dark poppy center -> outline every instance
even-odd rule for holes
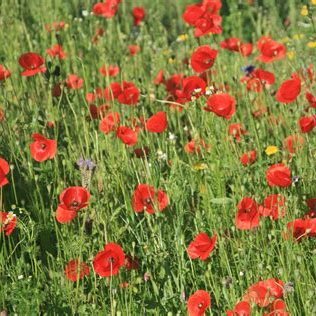
[[[203,307],[203,303],[199,303],[198,306],[199,310],[200,309]]]
[[[45,143],[41,143],[41,149],[45,149],[47,147]]]
[[[113,257],[109,257],[108,260],[109,263],[111,264],[115,263],[115,258]]]
[[[72,207],[78,207],[79,206],[79,202],[77,201],[73,201],[71,204]]]
[[[147,205],[152,205],[152,199],[151,198],[147,198],[144,200],[144,204]]]

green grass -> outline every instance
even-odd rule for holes
[[[305,147],[289,161],[286,151],[282,150],[282,142],[285,137],[299,132],[297,121],[304,113],[307,103],[302,92],[297,102],[287,105],[279,104],[267,91],[260,95],[249,93],[239,80],[243,75],[240,67],[253,63],[258,66],[256,50],[249,58],[227,51],[221,51],[213,68],[217,70],[216,82],[228,84],[237,101],[237,113],[229,122],[203,110],[205,98],[187,104],[182,112],[174,111],[164,104],[149,97],[153,93],[157,100],[165,100],[165,88],[153,86],[153,79],[161,68],[168,76],[175,73],[194,74],[182,61],[199,45],[206,44],[219,49],[219,42],[230,36],[238,36],[255,43],[261,35],[271,34],[276,41],[289,36],[288,50],[297,52],[294,58],[262,66],[275,73],[277,80],[274,89],[294,72],[315,62],[315,50],[306,46],[307,41],[315,41],[315,29],[301,27],[296,23],[307,19],[299,15],[302,2],[289,0],[282,8],[277,1],[258,1],[255,6],[248,6],[245,1],[225,1],[223,13],[224,34],[195,39],[192,29],[183,22],[181,16],[189,0],[175,1],[163,0],[123,1],[118,16],[109,21],[95,16],[81,17],[82,8],[91,11],[93,1],[73,1],[5,0],[0,2],[0,62],[12,71],[12,76],[0,85],[0,108],[4,109],[6,117],[0,124],[0,155],[10,163],[9,184],[0,189],[0,209],[15,212],[19,224],[11,236],[0,235],[0,310],[5,309],[12,315],[186,315],[186,298],[200,288],[212,293],[212,306],[207,315],[222,315],[240,300],[248,287],[259,280],[275,277],[294,284],[294,290],[285,297],[290,315],[315,315],[316,276],[315,239],[305,239],[299,244],[282,236],[288,222],[303,216],[307,210],[305,199],[316,195],[315,164],[316,150],[315,131],[304,135]],[[158,111],[167,111],[169,124],[168,130],[162,134],[140,133],[138,146],[148,146],[151,152],[147,159],[136,159],[132,150],[113,135],[104,135],[98,130],[98,120],[88,121],[89,109],[84,95],[97,87],[107,87],[109,79],[99,75],[98,68],[107,63],[121,66],[120,76],[110,81],[130,80],[140,88],[142,96],[137,107],[130,107],[114,102],[112,109],[121,113],[123,123],[129,124],[129,118],[143,115],[147,117]],[[81,174],[74,166],[79,157],[91,158],[97,165],[89,187],[92,197],[88,207],[70,225],[60,225],[55,218],[59,194],[67,187],[81,184]],[[284,218],[274,222],[267,218],[262,219],[259,229],[241,232],[235,228],[236,205],[245,196],[253,196],[259,203],[269,194],[279,192],[286,196],[287,214]],[[123,268],[119,275],[112,278],[99,278],[93,271],[91,263],[94,257],[109,242],[115,242],[121,245],[126,253],[139,258],[139,270],[128,271]],[[131,202],[133,192],[138,183],[147,183],[166,191],[171,203],[164,212],[153,215],[134,213]],[[60,66],[61,74],[48,80],[42,75],[26,78],[20,76],[19,55],[32,50],[42,55],[55,66]],[[284,189],[269,188],[265,179],[265,172],[269,165],[286,159],[293,173],[303,178],[299,185]],[[216,249],[207,262],[190,260],[186,252],[187,245],[202,231],[219,236]],[[38,164],[31,157],[29,148],[32,133],[40,133],[58,141],[58,153],[55,159]],[[91,266],[91,275],[73,284],[64,277],[64,267],[72,258],[80,258]],[[72,72],[84,78],[84,89],[64,93],[61,98],[52,98],[51,91],[54,83],[64,80]],[[190,136],[201,136],[210,146],[210,151],[200,155],[188,155],[183,148]],[[228,124],[242,122],[250,133],[241,143],[230,142],[227,132]],[[132,29],[131,7],[144,4],[148,15],[138,33]],[[69,56],[64,61],[52,60],[44,51],[59,41]],[[244,168],[239,161],[240,154],[251,149],[257,149],[258,159],[254,165]],[[256,121],[251,114],[255,97],[269,108],[270,113]],[[70,26],[58,34],[45,31],[44,24],[63,20]],[[96,46],[91,43],[91,39],[99,26],[107,30]],[[141,45],[142,52],[131,58],[127,52],[127,44]],[[264,151],[268,145],[277,145],[281,151],[269,158]],[[283,123],[271,126],[270,114],[284,119]],[[193,166],[201,162],[207,163],[207,170],[197,171]],[[289,15],[292,23],[287,29],[283,26],[282,19]],[[188,41],[177,42],[177,36],[185,33],[189,35]],[[167,161],[157,159],[158,149],[167,154]],[[46,127],[47,121],[56,121],[53,130]],[[304,38],[295,41],[293,34],[304,34]],[[169,132],[176,135],[176,142],[169,141]],[[89,218],[92,222],[91,232],[85,224]],[[128,288],[119,288],[121,282],[129,282]],[[262,309],[254,310],[253,315],[262,315]],[[144,280],[144,273],[151,275],[149,281]],[[230,277],[233,284],[224,285]]]

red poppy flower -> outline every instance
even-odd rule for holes
[[[253,48],[253,44],[251,43],[242,43],[240,47],[240,52],[242,55],[246,57],[252,54]]]
[[[121,104],[131,105],[135,105],[138,103],[140,95],[140,91],[139,90],[132,82],[127,82],[125,81],[122,83],[121,90],[118,94],[117,99]]]
[[[235,98],[230,95],[226,93],[219,93],[210,96],[207,101],[207,106],[204,110],[210,111],[216,114],[218,116],[226,118],[224,119],[229,119],[235,114],[236,110],[236,102]]]
[[[99,125],[99,130],[105,134],[111,133],[110,132],[115,130],[118,126],[120,122],[120,114],[117,112],[110,112],[102,119]]]
[[[251,307],[249,303],[245,301],[238,302],[235,306],[234,310],[232,310],[226,311],[226,315],[229,316],[250,316],[251,314]]]
[[[285,198],[283,195],[279,194],[272,194],[268,196],[264,199],[264,201],[263,206],[259,207],[260,215],[263,216],[270,216],[275,220],[276,220],[285,216],[286,209],[285,206]]]
[[[115,275],[119,273],[120,268],[124,266],[125,258],[125,254],[121,246],[115,243],[108,243],[104,248],[104,250],[99,252],[95,257],[93,261],[93,266],[96,274],[102,277],[109,277]]]
[[[146,15],[146,11],[145,11],[144,7],[134,7],[132,11],[133,16],[134,20],[134,25],[137,26],[143,21]]]
[[[108,65],[103,65],[103,66],[99,68],[99,72],[104,76],[114,77],[118,75],[120,71],[120,70],[119,66],[115,65],[111,65],[107,66]]]
[[[195,22],[195,31],[194,33],[195,37],[198,37],[206,35],[211,33],[212,34],[220,34],[222,33],[222,29],[221,25],[222,21],[222,17],[216,14],[212,14],[208,12],[207,11],[204,15]]]
[[[46,68],[44,64],[45,62],[44,58],[36,53],[32,52],[30,52],[24,54],[20,56],[19,61],[20,66],[24,67],[24,71],[20,74],[23,76],[32,76],[38,73],[41,73],[46,72]]]
[[[129,146],[133,146],[137,143],[138,139],[138,135],[137,131],[136,131],[131,128],[124,126],[119,126],[116,133],[117,137],[121,139],[123,143]]]
[[[62,46],[58,44],[57,44],[52,47],[46,50],[47,54],[51,56],[52,57],[56,57],[62,60],[63,59],[65,59],[67,55],[66,54],[63,50]]]
[[[292,154],[295,153],[303,148],[305,141],[305,140],[302,136],[298,135],[291,135],[287,137],[286,137],[283,142],[283,147],[287,150]]]
[[[195,238],[189,245],[187,249],[188,256],[192,259],[196,259],[198,258],[202,260],[206,260],[214,249],[216,244],[217,237],[216,233],[214,236],[210,237],[205,233],[199,233]]]
[[[4,159],[0,157],[0,188],[9,183],[8,179],[6,177],[10,170],[10,167],[7,161]]]
[[[280,164],[275,164],[269,167],[267,171],[266,172],[266,179],[270,187],[271,186],[286,187],[291,186],[292,182],[291,174],[291,170],[283,164],[279,163]]]
[[[84,84],[84,80],[81,78],[74,74],[70,74],[67,78],[66,80],[66,84],[69,89],[78,89],[82,88],[83,84]]]
[[[75,282],[90,274],[90,269],[88,265],[84,262],[80,262],[80,260],[78,259],[72,259],[74,260],[70,260],[65,268],[64,272],[67,279],[71,281]]]
[[[132,202],[132,207],[135,212],[141,212],[145,211],[150,214],[154,214],[156,210],[157,211],[162,211],[169,205],[169,200],[167,194],[163,191],[159,189],[157,190],[152,186],[145,184],[139,184],[135,190],[133,195]]]
[[[128,48],[130,55],[133,56],[139,53],[141,49],[140,46],[136,45],[129,45]]]
[[[101,119],[105,117],[110,107],[109,105],[105,104],[99,106],[93,105],[95,104],[90,104],[89,107],[89,112],[92,119],[96,119],[101,118]]]
[[[210,308],[211,304],[211,298],[208,292],[207,292],[203,290],[197,290],[195,293],[190,296],[187,303],[187,307],[189,316],[204,316],[207,309]]]
[[[158,112],[149,118],[146,122],[146,128],[149,132],[156,133],[161,133],[165,131],[167,129],[168,125],[167,117],[166,112],[162,111],[160,112]]]
[[[238,207],[237,205],[238,211],[235,220],[235,224],[237,228],[243,230],[247,230],[255,228],[259,226],[259,222],[260,218],[259,208],[257,204],[252,198],[246,197],[239,202]]]
[[[90,198],[90,194],[85,188],[77,186],[73,186],[75,187],[70,187],[66,189],[61,193],[59,197],[60,203],[57,209],[56,214],[56,218],[58,222],[63,223],[67,223],[74,219],[77,215],[77,212],[81,209],[87,206]]]
[[[284,292],[284,282],[278,279],[272,278],[271,279],[260,281],[250,286],[245,295],[243,300],[247,302],[256,304],[261,307],[265,307],[275,300],[282,297]]]
[[[199,5],[194,4],[192,5],[188,5],[185,10],[182,17],[185,22],[193,26],[194,26],[197,20],[202,17],[206,10]]]
[[[233,123],[235,124],[230,124],[228,130],[228,134],[232,136],[236,139],[237,142],[240,142],[241,140],[241,136],[246,134],[248,133],[246,129],[241,125],[243,124],[237,123]]]
[[[310,92],[306,92],[305,96],[307,101],[308,101],[310,107],[316,108],[316,96],[315,96],[311,93]],[[0,76],[0,81],[1,79],[1,74]]]
[[[258,68],[253,71],[250,75],[242,78],[241,81],[243,82],[247,82],[247,90],[255,91],[256,92],[260,92],[262,91],[264,87],[268,87],[273,84],[274,84],[275,80],[275,78],[274,74],[268,71]]]
[[[92,10],[95,15],[104,17],[105,18],[111,18],[115,16],[120,4],[121,0],[104,0],[106,1],[97,3],[94,5]]]
[[[285,81],[281,85],[278,90],[276,94],[276,100],[279,102],[285,103],[289,103],[294,102],[300,93],[301,91],[301,81],[299,77],[297,76],[293,76],[293,78]]]
[[[17,220],[16,215],[12,212],[1,212],[0,210],[0,233],[3,232],[7,236],[11,235],[15,228],[17,224]]]
[[[5,80],[11,76],[11,72],[4,67],[4,66],[0,64],[0,81],[4,81]]]
[[[122,89],[121,84],[117,82],[112,82],[109,87],[105,88],[103,92],[99,95],[104,98],[109,101],[113,101],[115,99],[122,93]]]
[[[193,101],[195,100],[205,93],[206,85],[205,81],[201,78],[197,76],[191,76],[184,78],[182,81],[182,90],[176,90],[176,92],[177,102],[183,104],[187,102]]]
[[[315,116],[311,116],[307,117],[308,116],[302,117],[299,119],[299,123],[300,129],[302,133],[308,133],[312,131],[316,125],[316,114]]]
[[[273,40],[269,37],[264,36],[259,39],[257,46],[261,54],[256,58],[260,61],[265,62],[263,63],[268,63],[283,59],[286,55],[286,46]]]
[[[34,142],[30,144],[30,149],[32,158],[36,161],[38,162],[42,162],[55,157],[57,150],[57,141],[55,140],[48,139],[42,135],[37,133],[32,135]]]
[[[243,154],[240,158],[241,163],[245,166],[253,164],[256,160],[257,158],[257,154],[255,150],[253,150],[248,152],[247,152]]]
[[[191,65],[194,71],[198,73],[203,72],[211,68],[213,65],[217,56],[218,51],[213,49],[209,46],[208,45],[204,45],[199,47],[193,52],[193,53],[191,57]]]

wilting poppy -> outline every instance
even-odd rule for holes
[[[286,57],[286,47],[284,44],[276,42],[269,37],[265,36],[264,36],[259,39],[259,40],[257,44],[259,50],[261,54],[257,58],[258,60],[263,62],[266,63],[270,63],[275,61],[280,60]]]
[[[214,236],[210,237],[205,233],[199,233],[189,245],[187,249],[188,256],[192,259],[196,259],[198,258],[202,260],[206,260],[214,249],[216,244],[217,237],[216,233]]]
[[[276,299],[278,299],[282,297],[284,293],[284,282],[278,279],[272,278],[271,279],[260,281],[250,286],[243,298],[244,301],[255,304],[261,307],[265,307],[267,306]]]
[[[255,228],[259,226],[260,215],[259,210],[258,203],[257,205],[256,201],[249,197],[244,197],[239,203],[237,207],[238,209],[235,220],[235,224],[237,228],[243,230],[247,230]]]
[[[74,74],[69,74],[66,80],[66,84],[69,89],[73,89],[76,90],[82,88],[83,84],[84,84],[84,80],[76,75]]]
[[[219,93],[210,96],[207,101],[207,106],[204,110],[210,111],[216,114],[218,116],[226,118],[224,119],[229,119],[235,114],[236,110],[236,102],[235,98],[230,95],[226,93]]]
[[[305,97],[308,102],[310,107],[315,108],[316,108],[316,96],[315,96],[311,93],[310,92],[306,92]],[[1,74],[0,77],[1,79]]]
[[[195,293],[190,296],[187,303],[187,307],[189,316],[201,316],[205,315],[206,310],[211,307],[211,298],[209,294],[209,293],[204,290],[197,290]]]
[[[120,268],[124,266],[125,262],[125,254],[121,246],[115,243],[109,243],[105,245],[104,250],[99,252],[94,258],[93,263],[94,270],[96,274],[102,277],[108,277],[116,275],[119,273]]]
[[[232,123],[234,124],[230,124],[228,128],[228,134],[235,138],[237,142],[240,142],[241,140],[241,136],[243,135],[245,135],[249,132],[243,127],[243,125],[239,123]]]
[[[298,135],[291,135],[287,137],[286,137],[283,142],[283,147],[287,150],[292,154],[295,153],[303,148],[305,141],[305,140],[302,136]]]
[[[61,45],[57,44],[56,44],[50,48],[46,50],[47,54],[51,56],[52,57],[56,57],[62,60],[65,59],[67,55],[66,54],[63,49]]]
[[[286,209],[285,204],[285,198],[283,195],[279,194],[272,194],[268,196],[264,199],[264,201],[263,206],[259,206],[260,215],[263,216],[270,216],[275,220],[281,218],[285,216]]]
[[[266,179],[269,185],[271,186],[286,187],[291,186],[292,182],[291,174],[291,170],[288,167],[281,163],[277,164],[275,164],[269,167],[267,171],[266,172]]]
[[[193,52],[193,53],[191,57],[191,65],[194,71],[198,73],[203,72],[211,68],[213,65],[217,56],[218,51],[213,49],[209,46],[208,45],[204,45],[199,47]]]
[[[45,62],[44,58],[36,53],[32,52],[28,52],[20,56],[19,61],[20,66],[24,67],[24,71],[20,74],[23,76],[33,76],[38,73],[41,73],[46,72],[46,68],[44,64]]]
[[[296,238],[296,241],[300,241],[303,237],[315,236],[316,234],[316,218],[311,218],[301,219],[299,218],[287,224],[287,229],[288,231],[285,236],[288,237],[288,233],[290,233],[295,240]]]
[[[99,68],[99,72],[104,76],[114,77],[118,75],[120,71],[120,70],[119,66],[115,65],[111,65],[107,66],[108,65],[103,65],[103,66]]]
[[[194,153],[199,154],[201,153],[202,149],[206,149],[206,151],[209,147],[210,146],[206,144],[204,140],[200,139],[195,139],[197,140],[192,139],[194,140],[189,141],[184,147],[185,152],[190,154]]]
[[[118,126],[120,122],[120,114],[117,112],[110,112],[102,119],[99,125],[99,130],[105,134],[111,133],[110,132],[115,130]]]
[[[126,126],[121,126],[117,128],[116,135],[122,142],[128,146],[133,146],[137,143],[138,139],[138,132],[131,128]]]
[[[7,161],[4,159],[0,157],[0,188],[9,183],[8,179],[6,177],[10,170],[10,167]]]
[[[155,133],[161,133],[165,131],[168,126],[168,124],[166,112],[162,111],[160,112],[158,112],[152,116],[147,120],[145,125],[147,130],[150,132]]]
[[[11,76],[11,72],[2,65],[0,63],[0,81],[4,81],[5,80]]]
[[[132,269],[137,270],[139,267],[139,260],[135,257],[133,257],[129,255],[125,255],[125,268],[128,270],[134,270]]]
[[[248,152],[247,152],[243,154],[240,158],[241,163],[245,166],[253,164],[256,160],[257,158],[257,154],[255,150],[253,150]]]
[[[42,135],[37,133],[32,135],[34,142],[30,144],[30,149],[32,158],[38,162],[42,162],[55,157],[57,150],[57,142],[56,140],[48,139]]]
[[[133,195],[132,202],[132,207],[135,212],[141,212],[145,211],[150,214],[152,214],[156,211],[162,211],[169,205],[169,200],[167,194],[163,191],[159,189],[157,190],[152,186],[145,184],[139,184],[135,190]]]
[[[226,311],[226,315],[229,316],[250,316],[251,314],[251,307],[249,303],[245,301],[241,301],[235,305],[234,310],[232,310]]]
[[[12,212],[1,212],[0,210],[0,233],[3,232],[7,236],[11,235],[15,228],[17,224],[17,219],[16,215]]]
[[[66,266],[64,272],[67,279],[71,281],[75,282],[90,274],[90,269],[88,265],[84,262],[82,262],[78,259],[72,259],[74,260],[70,260]]]
[[[56,218],[58,222],[63,223],[67,223],[73,220],[77,216],[77,212],[83,208],[87,206],[90,198],[90,194],[87,189],[77,186],[69,187],[62,192],[59,197],[60,203],[56,211]]]
[[[134,20],[134,25],[137,26],[143,21],[146,15],[146,11],[145,11],[144,7],[134,7],[132,11],[133,16]]]
[[[301,91],[301,81],[299,77],[297,76],[292,76],[292,79],[287,80],[281,84],[276,94],[276,100],[279,102],[285,103],[289,103],[294,102],[300,93]]]

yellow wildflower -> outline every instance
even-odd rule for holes
[[[197,164],[193,165],[193,169],[197,171],[204,170],[208,169],[208,165],[205,163],[195,163]]]
[[[311,42],[313,41],[309,42],[308,41],[307,46],[310,48],[316,48],[316,41]],[[316,2],[315,3],[316,5]]]
[[[265,151],[265,153],[269,156],[274,154],[278,152],[279,150],[277,146],[268,146]]]
[[[291,60],[295,58],[296,52],[294,51],[288,51],[287,53],[287,57]]]
[[[294,34],[293,37],[294,40],[299,40],[303,38],[304,38],[304,34]]]
[[[309,13],[308,9],[306,5],[304,5],[301,10],[300,14],[303,16],[307,16]]]
[[[177,42],[182,42],[187,40],[188,39],[188,35],[186,34],[182,34],[177,37]]]
[[[311,4],[314,5],[316,5],[316,0],[311,0]]]

